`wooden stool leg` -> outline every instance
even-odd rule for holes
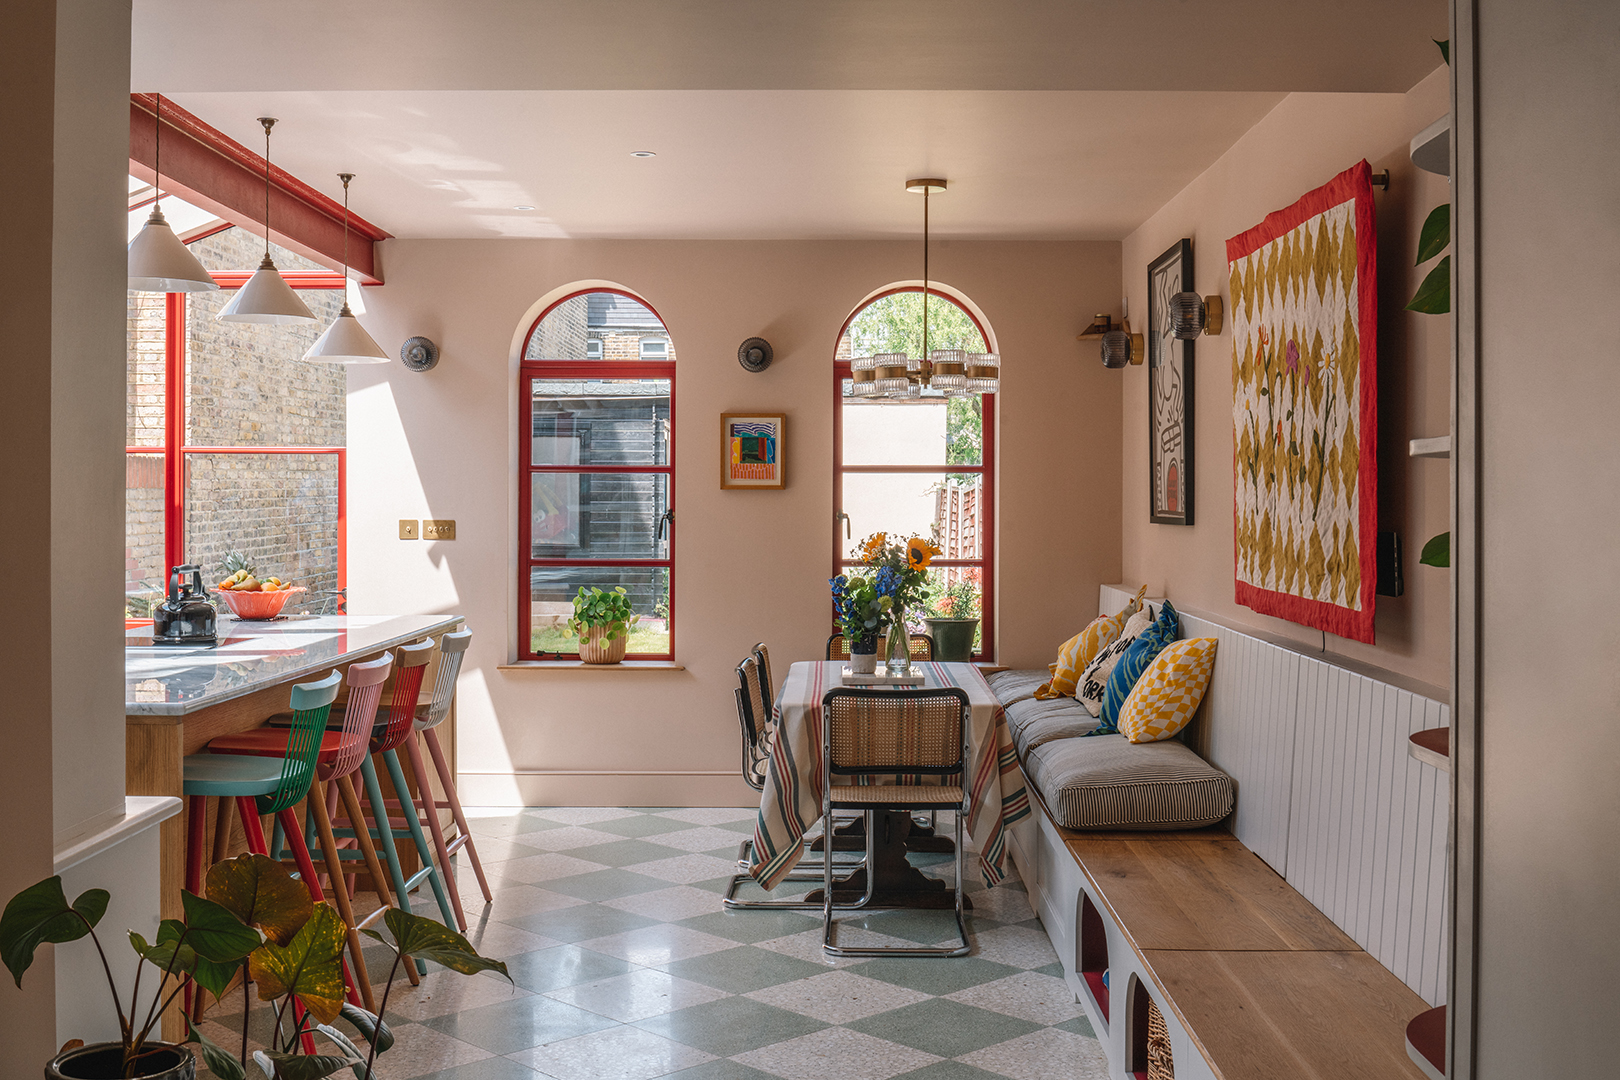
[[[467,923],[459,893],[459,888],[444,838],[442,827],[433,795],[430,778],[425,768],[419,744],[415,738],[407,737],[405,744],[424,810],[428,821],[429,829],[438,858],[440,875],[444,880],[455,914],[459,930],[464,934],[467,929]],[[402,798],[410,797],[408,792],[402,793]]]
[[[283,809],[276,814],[285,839],[293,854],[295,862],[313,901],[319,903],[324,901],[325,897],[318,880],[318,875],[303,839],[302,832],[295,816],[290,809]],[[342,961],[342,972],[346,989],[346,995],[351,1004],[360,1005],[359,997],[356,991],[354,978],[346,961]]]
[[[427,877],[440,911],[444,925],[465,932],[465,926],[457,921],[456,914],[446,893],[442,874],[437,870],[429,842],[422,830],[420,818],[397,755],[394,751],[384,751],[381,755],[388,770],[391,782],[399,796],[399,803],[406,827],[414,842],[425,869],[429,870]],[[386,822],[387,814],[383,809],[381,818]]]
[[[459,832],[465,839],[464,844],[486,903],[493,902],[493,895],[484,873],[474,840],[464,815],[454,780],[434,729],[430,728],[420,733],[428,747]]]
[[[185,886],[187,890],[200,896],[202,890],[203,864],[206,845],[206,797],[193,795],[187,799],[187,828],[188,838],[186,854],[186,871]]]
[[[357,928],[350,895],[346,885],[346,878],[327,809],[325,792],[312,790],[307,804],[311,807],[336,906],[345,924],[349,950],[364,1006],[369,1012],[377,1013],[376,1004],[361,948],[361,939]]]
[[[357,842],[363,855],[381,907],[396,906],[390,894],[386,873],[381,865],[353,784],[353,777],[347,775],[336,779],[336,785]],[[407,956],[403,965],[413,986],[421,984],[415,963]]]
[[[225,860],[229,854],[231,823],[231,802],[229,798],[221,797],[216,800],[217,805],[212,861],[216,863]]]

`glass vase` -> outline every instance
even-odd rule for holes
[[[896,604],[892,613],[892,623],[889,633],[886,660],[888,674],[903,676],[909,674],[911,666],[911,655],[904,608]]]

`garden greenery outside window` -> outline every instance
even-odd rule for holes
[[[626,589],[638,621],[630,633],[626,659],[672,660],[674,647],[673,514],[673,393],[675,349],[661,320],[649,307],[628,294],[598,289],[571,294],[546,309],[530,329],[522,354],[520,385],[522,446],[519,485],[519,659],[576,659],[580,641],[568,624],[579,588]]]
[[[917,398],[898,400],[854,396],[850,367],[852,358],[894,352],[922,356],[922,290],[914,286],[878,295],[849,318],[836,348],[834,386],[834,576],[859,565],[858,543],[872,533],[885,532],[892,538],[919,536],[932,539],[942,551],[930,564],[930,583],[937,594],[952,586],[971,588],[981,620],[973,655],[976,660],[994,657],[994,512],[995,399],[993,394],[947,397],[939,390],[926,390]],[[928,348],[988,352],[985,332],[972,315],[945,294],[930,289],[928,305]],[[914,632],[924,630],[920,611],[907,613]]]

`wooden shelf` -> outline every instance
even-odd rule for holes
[[[1446,772],[1450,772],[1450,728],[1435,728],[1418,731],[1409,736],[1409,754],[1417,760]]]
[[[1449,458],[1451,445],[1451,435],[1439,437],[1415,439],[1409,440],[1409,456],[1413,457],[1436,458]]]
[[[1409,1023],[1406,1030],[1406,1046],[1409,1057],[1430,1080],[1445,1080],[1446,1022],[1446,1006],[1439,1006],[1420,1014]]]

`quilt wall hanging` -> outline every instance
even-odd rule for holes
[[[1374,642],[1377,519],[1376,462],[1376,236],[1370,165],[1363,161],[1227,242],[1233,334],[1235,600],[1254,610],[1367,643]]]

